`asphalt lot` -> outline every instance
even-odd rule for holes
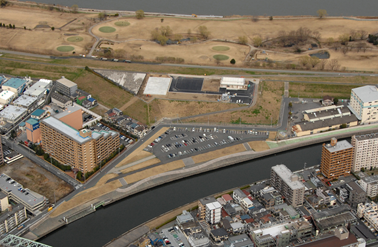
[[[180,77],[173,77],[172,80],[169,91],[172,92],[193,92],[202,93],[202,87],[204,79],[204,78],[184,77],[178,76]]]
[[[194,128],[178,127],[171,127],[168,131],[161,135],[161,139],[158,141],[159,138],[152,143],[146,143],[147,146],[144,150],[152,153],[163,162],[169,160],[176,160],[211,151],[241,143],[252,141],[263,140],[267,139],[269,132],[263,131],[255,131],[254,129],[246,130],[227,129],[223,128],[198,127]]]
[[[179,247],[179,244],[183,242],[184,246],[190,246],[186,238],[183,234],[178,228],[174,227],[171,228],[167,228],[163,229],[162,230],[160,234],[163,238],[165,237],[169,238],[168,239],[171,243],[169,246]],[[169,229],[174,229],[172,230],[169,233]]]

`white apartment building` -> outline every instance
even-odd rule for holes
[[[374,123],[378,122],[378,86],[367,85],[367,86],[360,87],[352,89],[350,101],[349,108],[356,116],[361,122],[361,124],[367,124]]]
[[[378,231],[378,208],[377,204],[372,201],[371,203],[367,203],[363,204],[363,203],[358,204],[357,210],[357,214],[359,218],[363,218],[367,221],[369,228],[373,228],[374,230]]]
[[[206,204],[206,209],[205,218],[208,223],[212,224],[216,224],[220,222],[221,218],[221,211],[222,207],[220,203],[216,201],[217,202],[214,202]]]
[[[363,190],[366,192],[367,196],[372,197],[374,197],[378,195],[378,175],[373,176],[365,177],[358,181]]]
[[[354,148],[352,167],[352,171],[360,171],[362,168],[367,169],[374,168],[378,166],[378,133],[370,133],[372,134],[358,135],[352,135],[352,145]]]

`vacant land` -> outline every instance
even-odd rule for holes
[[[228,58],[230,59],[234,58],[239,65],[241,65],[249,51],[249,47],[244,45],[230,43],[226,45],[231,49],[224,51],[216,51],[211,48],[222,43],[223,42],[218,42],[190,43],[179,45],[174,45],[162,46],[154,42],[148,41],[139,41],[133,41],[118,43],[114,43],[114,45],[104,44],[100,47],[109,47],[115,50],[124,50],[128,56],[143,56],[145,60],[154,61],[158,57],[165,57],[163,56],[181,58],[185,60],[185,63],[204,64],[215,64],[217,59],[212,56],[217,55],[221,56],[220,60],[228,60],[222,63],[229,64]]]
[[[155,98],[167,99],[172,100],[178,100],[201,101],[208,101],[217,102],[220,97],[219,95],[208,94],[204,94],[184,93],[178,93],[170,92],[166,94],[168,95],[162,96],[155,96]]]
[[[213,159],[228,155],[241,152],[246,151],[246,149],[243,144],[240,144],[217,150],[194,156],[192,156],[193,160],[196,164],[199,163],[205,162]]]
[[[172,162],[145,170],[140,172],[138,172],[128,176],[125,176],[124,178],[128,184],[134,183],[143,179],[159,174],[173,170],[180,169],[178,168],[182,168],[185,166],[183,161],[182,160],[178,160],[173,162]]]
[[[255,151],[257,152],[266,150],[270,149],[268,145],[265,141],[251,141],[253,142],[248,142],[249,146]]]
[[[220,80],[218,79],[206,78],[203,83],[202,90],[202,91],[206,91],[219,92],[220,82]]]
[[[185,117],[190,116],[206,113],[217,111],[225,110],[239,107],[241,106],[237,104],[223,103],[202,102],[188,101],[181,101],[167,100],[155,99],[150,105],[151,121],[158,120],[164,117],[169,118]]]
[[[348,85],[326,84],[321,84],[299,83],[293,83],[291,82],[289,86],[289,96],[291,97],[312,98],[321,98],[326,95],[329,95],[336,98],[343,99],[350,99],[351,90],[357,86],[352,85]]]
[[[65,196],[70,193],[73,189],[70,185],[26,158],[23,158],[19,160],[14,162],[9,165],[3,165],[0,169],[0,174],[5,173],[19,183],[24,187],[36,192],[44,196],[48,199],[50,203],[57,201]],[[54,190],[55,192],[55,200],[54,197]]]
[[[192,122],[203,123],[208,122],[208,120],[212,123],[224,123],[231,124],[229,123],[238,124],[240,123],[245,124],[276,124],[278,121],[284,86],[282,82],[263,81],[259,83],[258,89],[256,88],[260,92],[258,96],[257,102],[254,106],[247,109],[231,111],[219,114],[213,114],[208,117],[207,116],[187,119],[182,122]]]
[[[132,104],[126,108],[123,112],[124,114],[129,116],[143,123],[148,125],[150,123],[148,117],[147,108],[147,104],[141,100],[139,99]]]
[[[74,82],[78,85],[79,88],[91,94],[93,98],[97,99],[100,103],[110,108],[114,107],[118,108],[122,106],[130,100],[133,96],[129,93],[121,89],[117,86],[113,84],[108,82],[100,77],[86,71],[84,71],[81,76],[77,78]]]

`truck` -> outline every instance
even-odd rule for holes
[[[19,226],[18,229],[19,230],[21,230],[24,226],[24,224],[23,224]]]

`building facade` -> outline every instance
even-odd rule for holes
[[[352,168],[353,172],[360,171],[363,167],[365,170],[369,169],[374,168],[378,166],[378,133],[370,133],[372,134],[358,135],[353,135],[352,138],[351,143],[354,148]]]
[[[323,144],[322,150],[321,163],[320,170],[325,177],[329,179],[336,179],[340,176],[344,176],[349,175],[352,167],[353,155],[353,147],[350,143],[345,140],[338,142],[336,138],[332,138],[330,144]]]
[[[217,202],[214,202],[206,204],[206,209],[205,218],[208,223],[212,224],[216,224],[220,222],[221,218],[221,213],[222,207],[220,203],[216,201]]]
[[[5,91],[11,91],[18,95],[20,95],[23,91],[23,90],[28,82],[32,81],[31,80],[27,80],[19,78],[11,78],[2,85],[2,89]]]
[[[363,218],[367,221],[369,225],[375,229],[377,232],[378,230],[378,207],[376,203],[372,201],[373,202],[367,203],[362,203],[358,204],[357,211],[357,215],[359,218]]]
[[[352,89],[351,94],[349,107],[356,116],[361,122],[363,124],[367,124],[374,123],[378,122],[377,114],[378,114],[378,86],[367,85],[367,86],[360,87]]]
[[[359,184],[354,181],[352,181],[346,184],[346,189],[347,189],[349,193],[348,202],[351,207],[355,208],[359,205],[357,204],[364,203],[366,200],[366,194]]]
[[[30,142],[35,143],[40,143],[41,141],[41,131],[39,123],[39,121],[35,119],[31,118],[30,119],[26,121],[25,125],[26,129],[27,138]]]
[[[67,96],[70,97],[75,94],[77,89],[78,89],[77,84],[67,79],[63,76],[62,77],[62,78],[56,81],[56,91],[57,91],[62,94]]]
[[[100,131],[100,132],[83,129],[79,131],[57,119],[52,116],[41,121],[42,145],[45,152],[62,164],[71,166],[72,168],[76,168],[81,172],[86,173],[91,171],[112,153],[120,147],[120,142],[119,133],[112,131]]]
[[[293,174],[290,169],[288,169],[285,165],[281,164],[281,165],[272,166],[271,171],[270,184],[282,194],[288,203],[292,205],[293,207],[297,207],[303,205],[305,188],[303,184],[299,180],[298,176]]]
[[[378,175],[373,175],[375,176],[371,176],[365,177],[363,178],[358,181],[360,184],[361,188],[365,191],[367,196],[372,197],[376,197],[378,194]]]
[[[27,215],[26,210],[24,206],[20,204],[14,207],[13,207],[12,211],[9,212],[0,216],[0,235],[2,235],[10,231],[19,225],[24,221],[27,219]]]
[[[72,106],[72,101],[67,97],[56,92],[52,92],[51,95],[51,102],[62,108],[66,108],[70,106]]]

